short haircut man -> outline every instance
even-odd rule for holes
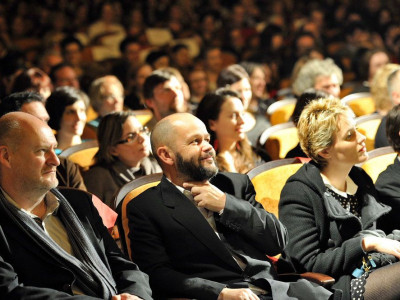
[[[9,112],[18,111],[29,113],[36,116],[44,122],[48,122],[50,118],[45,108],[45,101],[43,97],[37,92],[27,91],[19,92],[13,93],[4,98],[0,103],[0,116],[1,116]]]
[[[313,88],[324,91],[330,94],[335,97],[340,97],[340,86],[343,82],[343,74],[341,69],[336,65],[332,59],[328,58],[323,60],[317,59],[312,59],[305,63],[301,68],[293,84],[292,88],[295,95],[300,96],[305,90],[309,88]]]
[[[158,121],[171,114],[178,112],[184,112],[186,108],[181,85],[177,77],[170,72],[163,70],[156,70],[149,75],[144,82],[143,91],[146,106],[153,112],[155,121]]]
[[[306,299],[328,299],[331,293],[323,288],[313,286],[307,281],[301,280],[293,284],[276,281],[276,274],[274,268],[266,255],[275,255],[281,252],[285,246],[287,238],[285,227],[273,215],[262,208],[261,204],[256,201],[254,188],[246,175],[234,173],[219,173],[215,161],[215,151],[209,143],[210,138],[205,126],[199,119],[189,113],[180,113],[168,116],[156,124],[151,136],[151,141],[153,152],[163,170],[164,175],[159,185],[142,193],[127,205],[127,213],[129,220],[129,234],[132,257],[149,276],[155,296],[203,299],[254,299],[285,299],[291,294],[296,300],[296,294],[306,298],[311,288],[315,293]]]
[[[136,265],[125,259],[105,227],[89,196],[84,192],[74,189],[62,192],[55,189],[58,183],[56,176],[56,168],[59,163],[55,150],[57,143],[50,127],[45,123],[32,115],[21,112],[13,112],[0,117],[0,233],[0,244],[5,246],[0,248],[0,280],[1,284],[0,299],[25,299],[30,297],[40,299],[51,299],[66,298],[73,295],[84,294],[76,299],[83,299],[87,296],[106,299],[128,299],[128,295],[133,299],[152,299],[145,274],[139,271]]]
[[[71,86],[78,89],[80,88],[80,84],[78,78],[78,77],[72,65],[67,63],[62,62],[62,63],[56,65],[52,67],[49,75],[55,88],[62,86]]]

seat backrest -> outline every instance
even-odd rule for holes
[[[355,119],[357,128],[359,132],[363,134],[366,138],[365,144],[366,144],[367,151],[370,151],[374,149],[374,145],[376,133],[381,122],[382,116],[377,113],[373,113],[368,115],[358,117]]]
[[[155,186],[160,182],[162,177],[162,173],[156,173],[137,178],[128,183],[121,187],[117,194],[115,198],[114,205],[115,209],[118,214],[117,223],[119,231],[122,249],[131,258],[130,241],[128,237],[129,231],[128,220],[126,210],[128,204],[137,196],[149,188]]]
[[[354,93],[346,96],[341,99],[343,103],[349,106],[353,111],[357,117],[374,113],[376,111],[375,104],[375,103],[370,93]]]
[[[276,102],[270,105],[267,110],[267,115],[272,126],[278,124],[288,122],[294,110],[297,99],[293,98],[289,98],[291,99],[283,99]]]
[[[93,159],[98,150],[98,144],[97,140],[90,140],[77,145],[72,146],[68,148],[61,152],[59,156],[68,158],[70,160],[79,165],[82,169],[86,169],[92,165],[93,165],[94,161]]]
[[[148,109],[145,109],[141,110],[134,110],[132,111],[135,115],[138,120],[141,124],[143,126],[144,126],[151,120],[153,116],[152,112]]]
[[[297,129],[293,123],[294,122],[285,122],[287,123],[278,124],[268,128],[261,134],[259,141],[260,145],[265,149],[273,161],[274,160],[281,159],[286,157],[287,153],[297,145],[299,141],[297,131]]]
[[[288,159],[284,159],[267,162],[251,170],[247,174],[253,183],[256,193],[256,200],[261,203],[266,210],[272,213],[278,218],[278,208],[281,192],[288,178],[295,173],[304,164],[298,158],[290,158]]]
[[[364,169],[374,182],[375,183],[380,173],[386,169],[388,165],[392,164],[397,154],[391,146],[386,147],[378,148],[368,152],[369,157],[367,161],[360,165],[362,169]]]

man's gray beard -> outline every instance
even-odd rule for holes
[[[212,156],[214,161],[215,167],[211,167],[207,168],[201,164],[201,157],[198,161],[197,166],[195,163],[195,159],[191,158],[189,161],[185,161],[181,155],[178,153],[176,154],[177,160],[177,164],[176,164],[178,172],[184,176],[187,177],[188,181],[203,181],[211,179],[212,177],[216,175],[218,171],[218,167],[216,165],[215,155]]]

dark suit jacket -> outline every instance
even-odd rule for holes
[[[392,211],[388,215],[387,221],[384,228],[386,232],[390,232],[395,229],[400,229],[400,221],[399,217],[400,211],[400,162],[397,156],[393,164],[389,165],[386,170],[379,175],[375,184],[375,186],[378,192],[380,201],[392,207]]]
[[[230,173],[219,173],[210,182],[225,192],[227,196],[226,205],[222,215],[214,214],[218,231],[222,237],[219,239],[209,224],[196,207],[167,179],[163,177],[160,184],[144,192],[128,204],[127,213],[129,220],[129,235],[133,259],[150,277],[150,281],[155,297],[184,297],[200,299],[216,299],[224,287],[240,287],[239,283],[246,287],[249,282],[268,290],[272,287],[274,299],[286,299],[289,287],[288,283],[275,281],[276,273],[266,254],[272,256],[281,253],[286,244],[286,229],[272,214],[265,211],[255,199],[254,187],[246,175]],[[230,249],[240,256],[248,263],[246,268],[243,272],[231,255]],[[228,246],[223,241],[228,242]]]
[[[71,286],[76,279],[72,271],[61,266],[21,230],[4,212],[0,210],[0,299],[58,299],[71,298],[72,291]],[[110,269],[117,284],[118,293],[128,292],[144,299],[152,299],[146,275],[137,269],[136,265],[124,257],[104,226],[101,219],[90,198],[86,193],[78,190],[62,190],[61,192],[67,198],[77,215],[100,257]],[[87,296],[75,296],[74,299],[94,299]]]

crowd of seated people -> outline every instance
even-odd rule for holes
[[[384,116],[376,134],[375,148],[390,145],[397,151],[394,129],[400,92],[400,18],[392,12],[397,8],[396,1],[368,0],[362,3],[354,1],[222,1],[150,1],[143,3],[104,0],[100,1],[55,2],[5,1],[0,4],[0,116],[17,111],[29,113],[47,123],[56,140],[55,151],[57,155],[68,148],[93,140],[98,141],[98,151],[89,170],[84,170],[67,158],[61,157],[56,173],[59,185],[86,190],[95,195],[112,209],[115,196],[124,185],[140,177],[161,172],[159,154],[153,153],[149,141],[152,131],[160,121],[172,115],[186,117],[186,112],[201,119],[210,137],[207,143],[214,147],[219,171],[245,174],[272,157],[259,144],[259,136],[271,125],[266,110],[274,102],[287,98],[297,98],[292,120],[298,128],[300,142],[286,157],[308,157],[312,159],[289,180],[282,194],[279,226],[287,227],[288,245],[285,253],[297,271],[316,271],[330,275],[336,280],[335,288],[347,295],[355,295],[355,286],[363,286],[365,299],[371,299],[382,291],[375,283],[383,278],[381,273],[396,274],[398,266],[380,268],[355,279],[351,272],[361,266],[364,252],[384,253],[398,258],[396,234],[391,235],[387,228],[396,229],[395,216],[399,208],[385,188],[390,167],[377,182],[378,193],[367,176],[354,165],[366,161],[365,149],[354,151],[363,141],[359,133],[351,129],[348,136],[340,136],[342,129],[353,124],[351,113],[337,100],[350,93],[371,92],[377,112]],[[358,225],[350,229],[331,220],[331,215],[318,215],[328,203],[319,203],[317,208],[301,191],[310,196],[305,187],[289,188],[312,174],[321,201],[328,193],[337,210]],[[315,130],[325,131],[327,141],[317,141],[307,135],[311,130],[311,108],[318,105],[326,110],[330,106],[339,111],[328,124],[317,124]],[[342,252],[347,265],[335,258],[341,269],[320,267],[318,262],[331,252]],[[383,214],[366,225],[363,220],[366,196]],[[332,238],[330,229],[320,228],[318,217],[328,218],[339,228]],[[315,222],[304,224],[303,205]],[[192,167],[179,156],[176,167]],[[303,247],[305,236],[309,239],[314,248]],[[218,224],[224,210],[214,213]],[[177,149],[170,149],[171,164]],[[24,124],[24,117],[16,114],[19,123]],[[316,232],[325,234],[322,239]],[[394,257],[385,260],[395,262]]]

